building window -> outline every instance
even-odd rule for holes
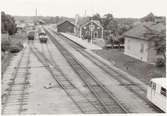
[[[166,96],[166,89],[162,87],[161,88],[161,92],[160,93],[165,96]]]
[[[145,44],[141,43],[141,47],[140,52],[143,53],[144,51],[144,45]]]

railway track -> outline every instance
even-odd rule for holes
[[[125,87],[136,95],[146,103],[153,110],[160,113],[163,113],[163,111],[156,107],[151,103],[150,103],[146,97],[146,91],[147,93],[146,89],[136,82],[133,81],[128,78],[127,77],[112,69],[112,67],[111,67],[100,60],[91,54],[84,50],[82,49],[84,48],[79,45],[75,43],[66,37],[60,34],[53,32],[56,34],[62,38],[60,39],[65,39],[65,41],[66,41],[77,51],[92,62],[93,63],[99,67],[105,72],[115,79],[119,82],[121,83],[120,86],[124,86]]]
[[[35,54],[40,61],[45,65],[48,65],[47,69],[51,74],[54,79],[65,92],[67,95],[79,109],[82,112],[80,113],[85,113],[89,114],[93,113],[94,114],[100,113],[104,113],[103,109],[98,108],[96,104],[93,104],[93,101],[88,100],[76,87],[72,84],[70,80],[68,80],[62,72],[54,62],[49,60],[52,57],[46,58],[48,57],[44,54],[40,52],[36,49],[33,49],[34,54]],[[43,50],[46,52],[45,49],[46,45],[45,47],[42,45],[43,46],[42,49]]]
[[[104,106],[106,105],[98,98],[98,96],[91,93],[87,93],[86,97],[84,94],[83,96],[87,98],[89,102],[95,106],[98,111],[100,111],[100,113],[109,113],[107,109],[108,108]],[[53,58],[52,53],[49,49],[48,47],[48,43],[45,48],[47,48],[47,51],[46,49],[44,53],[48,53],[50,57],[47,59],[51,59],[51,63],[57,64],[56,63]],[[57,65],[54,66],[59,67]],[[59,69],[60,71],[62,70],[60,69]],[[67,77],[66,79],[68,80]],[[80,93],[82,93],[81,91]],[[65,78],[65,75],[64,76]]]
[[[28,80],[28,76],[29,72],[28,73],[30,58],[30,52],[29,48],[24,48],[23,52],[22,50],[22,55],[16,67],[14,67],[15,69],[14,76],[9,80],[12,80],[8,83],[9,87],[9,88],[4,91],[8,91],[6,93],[2,98],[2,114],[20,114],[27,109],[22,108],[27,104],[26,101],[28,93],[27,94],[26,89],[29,84]]]
[[[129,112],[127,108],[121,103],[117,99],[117,98],[113,96],[111,92],[100,82],[98,81],[94,75],[90,72],[69,52],[55,39],[54,38],[50,33],[46,30],[47,31],[49,36],[51,40],[55,45],[67,61],[69,64],[78,75],[85,84],[87,87],[96,98],[101,102],[102,106],[106,109],[107,113],[127,113]]]

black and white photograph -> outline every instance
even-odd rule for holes
[[[1,12],[1,94],[1,115],[56,115],[63,114],[67,115],[82,114],[107,114],[111,115],[122,114],[120,115],[130,114],[134,115],[139,114],[164,115],[167,110],[167,102],[166,91],[167,87],[166,70],[166,4],[166,0],[1,0],[0,6]]]

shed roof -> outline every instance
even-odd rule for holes
[[[146,23],[142,23],[138,25],[135,26],[135,27],[124,33],[124,37],[125,36],[137,39],[150,40],[150,38],[145,36],[145,34],[149,32],[149,28],[150,29],[154,30],[158,32],[162,32],[161,31],[166,29],[166,26],[162,23],[158,23],[156,24],[152,22],[148,22]]]
[[[74,22],[75,21],[69,20],[62,20],[64,21],[59,21],[61,22],[57,23],[57,26],[63,24],[64,22],[68,22],[74,25],[75,25]]]

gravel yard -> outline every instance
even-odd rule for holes
[[[136,77],[145,83],[148,83],[151,78],[160,77],[160,76],[164,76],[166,75],[164,66],[163,68],[158,68],[151,64],[148,64],[140,61],[129,56],[123,54],[123,50],[119,51],[121,50],[115,49],[104,49],[100,50],[94,50],[92,51],[104,58],[113,63],[114,61],[115,66],[116,66],[121,69]]]

